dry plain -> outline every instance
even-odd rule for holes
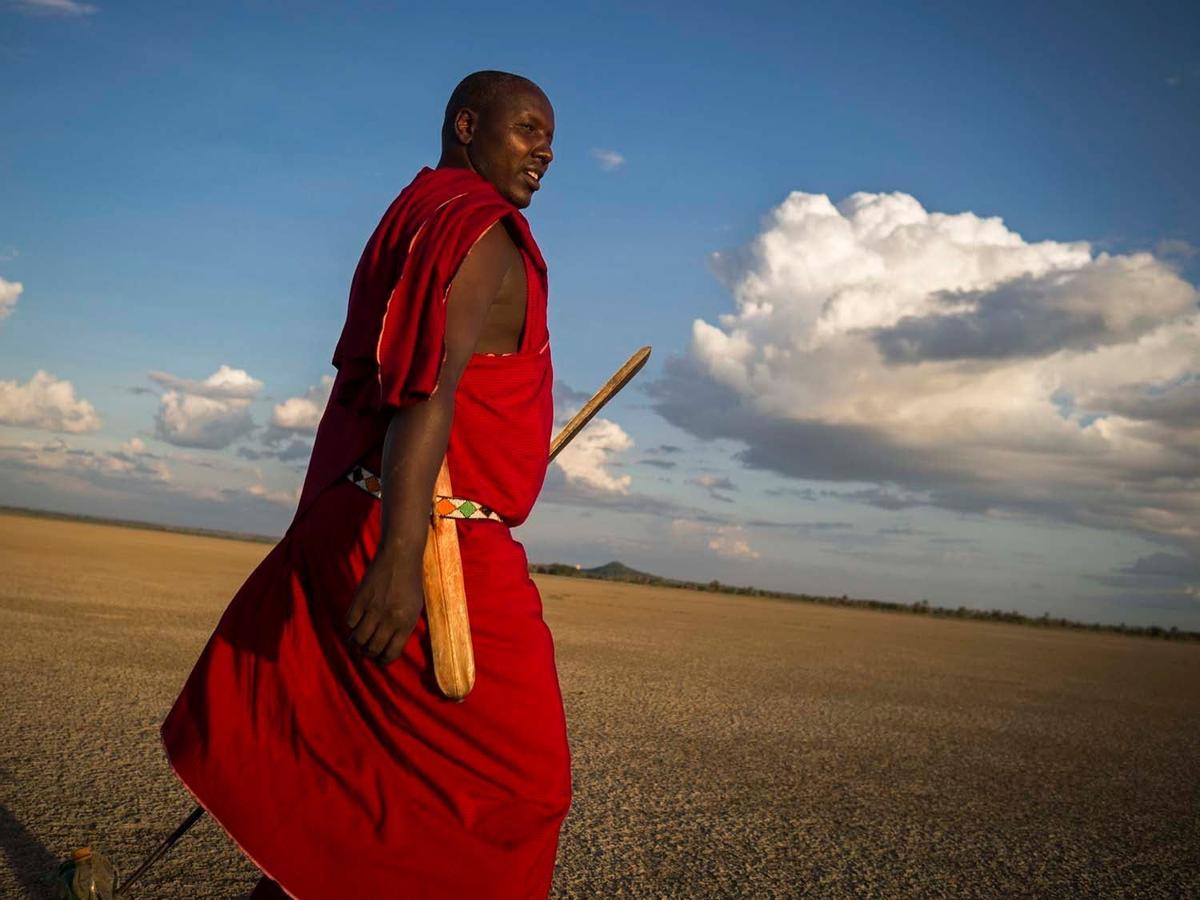
[[[824,897],[1195,896],[1200,894],[1200,645],[927,617],[538,576],[556,647],[573,751],[575,799],[562,836],[553,897]],[[15,515],[0,516],[0,897],[52,896],[45,878],[59,857],[83,842],[108,852],[125,872],[192,807],[162,758],[156,728],[228,599],[268,548],[266,544]],[[213,822],[203,819],[136,892],[143,897],[240,897],[255,880],[254,872]]]

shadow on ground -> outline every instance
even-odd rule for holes
[[[27,829],[12,813],[7,806],[0,804],[0,848],[25,897],[34,898],[53,898],[56,894],[55,874],[60,860],[51,853],[40,840]]]

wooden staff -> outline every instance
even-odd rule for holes
[[[447,698],[462,701],[474,686],[475,668],[457,530],[454,520],[433,514],[423,558],[423,576],[426,612],[432,648],[435,675],[438,685]],[[576,414],[552,441],[549,452],[549,462],[576,436],[610,399],[642,369],[650,355],[652,347],[646,346],[638,350]],[[436,496],[454,496],[446,462],[444,458],[433,490]]]

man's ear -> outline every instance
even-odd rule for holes
[[[467,145],[471,143],[478,124],[478,117],[474,111],[468,108],[462,108],[457,114],[454,121],[454,131],[457,138],[462,144]]]

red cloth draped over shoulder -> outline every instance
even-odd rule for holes
[[[352,282],[346,321],[332,360],[338,371],[327,408],[321,422],[297,511],[298,519],[318,493],[381,444],[392,410],[427,398],[434,393],[444,358],[445,306],[449,287],[468,252],[487,230],[502,218],[518,247],[531,259],[539,276],[545,279],[545,264],[523,216],[484,179],[468,169],[424,169],[389,207],[366,246]]]

